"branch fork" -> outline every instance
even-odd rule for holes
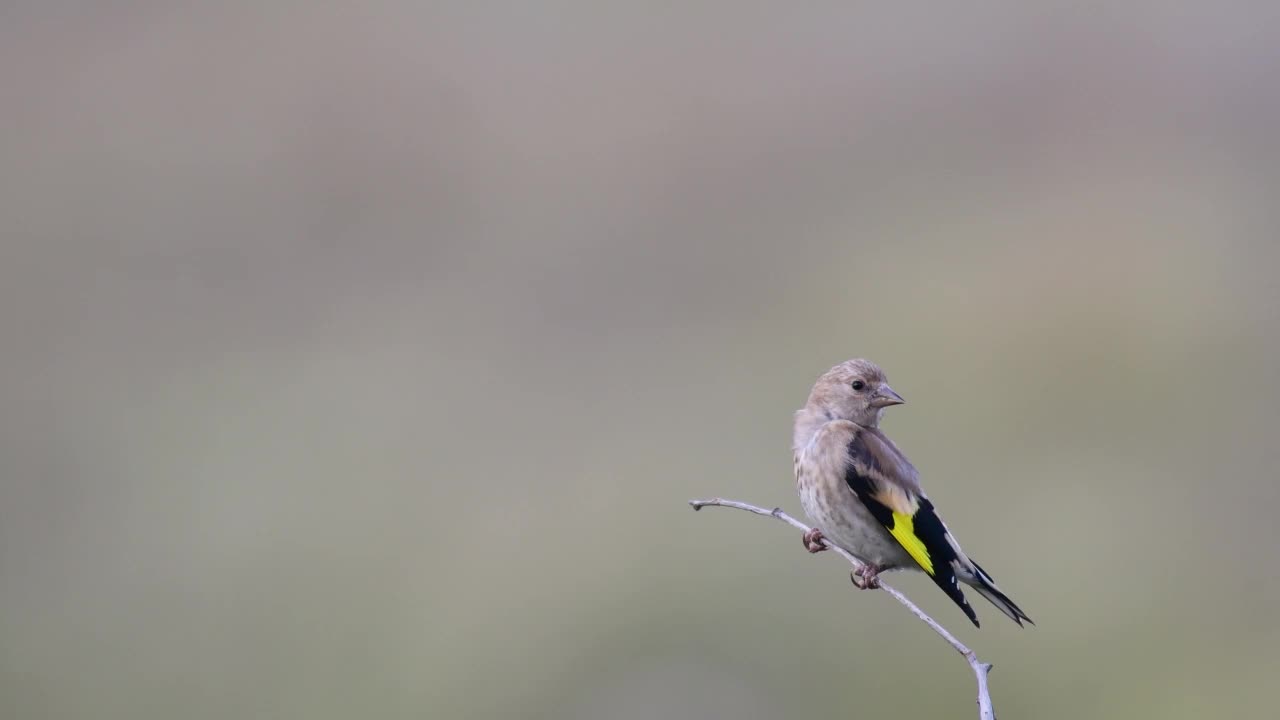
[[[988,678],[992,665],[981,661],[972,650],[962,643],[944,627],[923,611],[901,592],[880,580],[878,586],[895,599],[946,641],[966,660],[975,675],[978,692],[977,702],[980,720],[996,720],[989,691]],[[717,498],[689,501],[690,506],[696,511],[708,506],[733,508],[777,519],[809,534],[813,529],[776,507],[770,510],[742,502]],[[847,560],[855,568],[850,578],[857,584],[860,572],[867,567],[867,563],[848,552],[832,544],[824,538],[820,541],[828,548]]]

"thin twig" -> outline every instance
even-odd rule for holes
[[[879,586],[951,645],[967,662],[975,674],[978,690],[977,702],[980,720],[996,720],[988,688],[988,674],[992,668],[991,664],[980,661],[974,652],[962,643],[939,623],[924,612],[900,591],[886,584],[881,580]],[[809,532],[811,528],[790,516],[779,508],[769,510],[742,502],[717,498],[701,500],[693,500],[689,502],[695,511],[708,506],[728,507],[778,519],[804,532]],[[823,543],[830,549],[850,562],[857,571],[867,565],[861,559],[823,539]]]

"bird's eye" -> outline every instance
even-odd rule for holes
[[[852,389],[856,391],[862,391],[865,387],[865,383],[860,380],[856,380],[851,383]]]

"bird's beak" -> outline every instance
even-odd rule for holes
[[[891,388],[887,385],[881,385],[877,391],[871,402],[872,407],[879,408],[883,408],[895,405],[904,404],[906,401]]]

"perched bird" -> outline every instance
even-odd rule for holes
[[[877,427],[885,408],[906,402],[888,384],[882,369],[866,359],[853,359],[834,366],[817,380],[804,407],[796,413],[793,444],[796,482],[803,508],[816,527],[803,538],[810,553],[825,550],[824,539],[867,562],[854,581],[862,588],[878,587],[877,573],[887,569],[922,569],[959,606],[976,627],[980,623],[957,583],[966,583],[1019,625],[1032,620],[996,586],[992,577],[964,553],[921,488],[917,471],[892,441]]]

